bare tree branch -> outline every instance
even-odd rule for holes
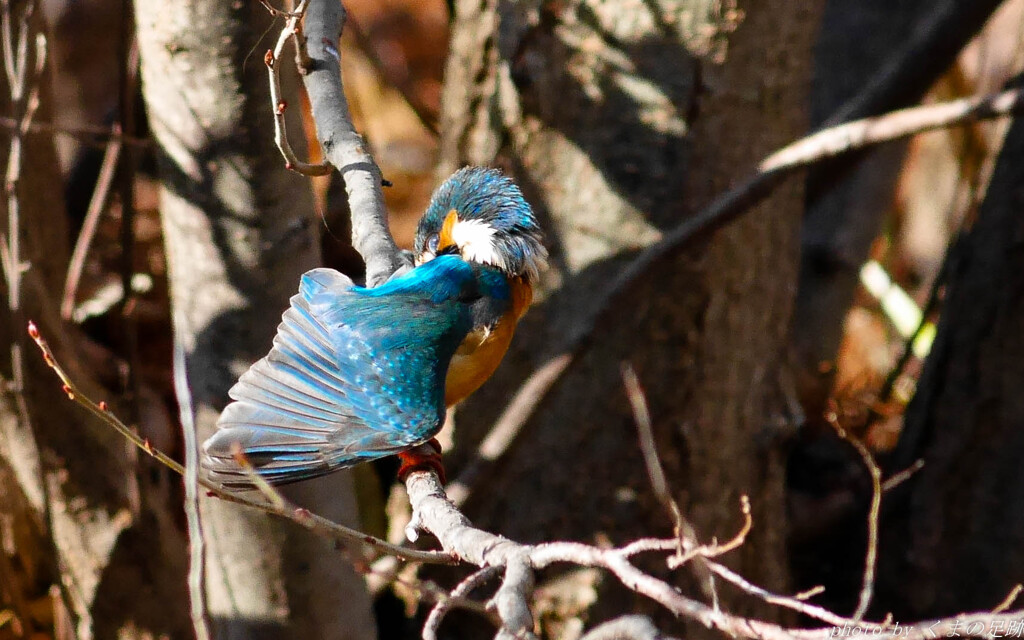
[[[906,625],[887,623],[857,622],[820,610],[791,598],[785,599],[756,588],[746,590],[753,595],[770,596],[772,601],[793,608],[801,607],[829,617],[834,626],[811,629],[795,629],[723,612],[685,596],[673,586],[642,571],[629,562],[629,556],[641,546],[669,551],[675,548],[675,540],[646,541],[618,549],[603,549],[580,543],[556,542],[533,545],[523,545],[472,527],[466,518],[447,500],[436,476],[428,472],[412,473],[405,481],[418,524],[430,531],[439,539],[444,549],[477,566],[507,566],[508,562],[526,565],[531,572],[558,563],[571,563],[579,566],[603,568],[615,576],[624,586],[657,602],[673,613],[734,637],[765,640],[799,639],[806,640],[822,640],[835,637],[840,626],[857,627],[861,634],[877,629],[878,635],[889,635],[916,640],[932,639],[957,630],[962,633],[972,624],[986,630],[998,623],[1005,625],[1012,621],[1018,622],[1023,612],[1003,613],[982,612]],[[528,592],[508,593],[524,607],[529,596]],[[720,568],[718,575],[736,575]]]
[[[715,574],[768,602],[797,610],[836,626],[812,629],[795,629],[730,614],[685,596],[675,587],[638,569],[629,560],[635,554],[654,551],[675,552],[678,540],[642,539],[620,548],[600,548],[576,542],[554,542],[531,545],[521,544],[473,527],[445,495],[437,476],[431,472],[414,472],[407,477],[406,485],[414,511],[414,525],[431,532],[441,542],[444,552],[411,551],[334,524],[282,500],[280,504],[261,503],[222,490],[201,478],[198,483],[221,499],[256,508],[295,521],[320,536],[346,543],[363,543],[379,551],[412,560],[427,562],[446,562],[455,557],[484,569],[465,581],[463,589],[454,595],[456,606],[484,579],[497,571],[505,572],[502,584],[491,601],[504,627],[504,634],[522,638],[532,637],[532,616],[528,605],[533,585],[533,572],[560,562],[606,569],[628,588],[659,603],[669,611],[736,638],[756,640],[828,640],[836,636],[837,627],[846,626],[917,640],[924,640],[973,628],[987,630],[1021,620],[1024,610],[1005,612],[1017,595],[1016,589],[992,612],[968,614],[910,625],[864,622],[846,619],[793,598],[778,596],[753,585],[717,563],[708,562]],[[46,361],[63,381],[66,396],[102,419],[143,450],[179,474],[185,469],[141,438],[109,412],[105,402],[97,403],[81,393],[56,361],[35,325],[29,324],[29,333],[41,350]]]
[[[580,640],[673,640],[660,632],[648,617],[640,615],[627,615],[604,623],[593,628],[583,636]]]
[[[340,171],[346,186],[352,219],[353,245],[366,262],[366,282],[368,286],[375,286],[387,280],[402,264],[398,249],[388,229],[388,220],[381,188],[383,178],[379,168],[368,151],[364,139],[354,130],[343,89],[340,69],[339,40],[346,13],[340,2],[329,0],[310,0],[304,20],[304,31],[309,67],[300,70],[310,101],[320,143],[326,158]]]
[[[475,571],[457,585],[451,592],[449,597],[438,602],[431,610],[424,624],[422,635],[423,640],[437,640],[437,633],[442,622],[447,613],[462,599],[468,598],[473,591],[500,572],[500,567],[486,567]]]
[[[1003,601],[992,610],[993,613],[1001,613],[1009,609],[1016,600],[1024,588],[1024,585],[1020,584],[1016,584],[1011,590]]]
[[[695,528],[684,516],[669,487],[657,450],[651,418],[646,399],[638,377],[630,364],[622,363],[621,372],[627,396],[631,406],[638,433],[640,448],[655,497],[662,503],[674,524],[674,531],[678,544],[675,556],[669,560],[669,566],[679,566],[693,559],[697,560],[691,566],[705,593],[711,599],[716,609],[720,605],[714,577],[708,569],[705,559],[706,547],[700,545]],[[750,521],[749,503],[745,501],[748,525]],[[744,534],[749,530],[749,526],[744,529]]]
[[[862,620],[870,605],[873,595],[878,553],[879,521],[882,493],[883,495],[882,473],[870,452],[863,442],[852,436],[839,424],[837,412],[834,407],[827,413],[826,418],[834,428],[840,437],[854,447],[864,463],[871,479],[872,491],[867,521],[867,543],[861,589],[856,609],[852,617],[856,622]]]
[[[152,147],[153,141],[148,138],[142,138],[112,131],[110,127],[95,125],[72,124],[53,122],[32,121],[27,127],[27,132],[34,133],[49,133],[83,139],[81,143],[105,148],[107,141],[117,140],[123,144],[141,147]],[[0,128],[5,129],[11,134],[21,128],[22,124],[18,119],[4,116],[0,116]]]
[[[72,320],[78,288],[84,268],[87,255],[97,232],[100,219],[107,205],[119,160],[123,142],[117,137],[121,131],[119,123],[115,123],[111,128],[111,138],[107,143],[100,169],[90,201],[69,262],[60,308],[61,317],[65,320]]]
[[[333,168],[330,163],[310,164],[299,159],[290,144],[284,115],[288,106],[286,101],[281,97],[282,92],[280,76],[281,70],[280,63],[286,41],[295,40],[297,51],[301,51],[305,43],[300,36],[301,31],[300,22],[305,12],[308,0],[302,0],[294,12],[288,13],[277,11],[265,3],[263,4],[273,13],[287,16],[285,26],[280,33],[275,48],[267,51],[264,60],[268,70],[271,100],[274,117],[275,135],[274,139],[286,162],[286,168],[308,176],[318,176],[329,175]]]

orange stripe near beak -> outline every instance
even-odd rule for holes
[[[453,237],[454,226],[459,222],[457,211],[453,209],[449,211],[444,220],[439,235],[438,252],[455,244]]]

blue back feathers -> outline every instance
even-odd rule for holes
[[[508,297],[508,288],[503,279],[495,276],[491,270],[482,269],[480,265],[472,265],[455,255],[443,255],[377,287],[369,289],[357,287],[352,290],[358,294],[371,297],[381,297],[393,295],[427,295],[436,304],[454,300],[468,301],[483,296]]]

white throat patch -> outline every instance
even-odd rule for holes
[[[466,220],[459,220],[452,226],[451,233],[452,242],[458,247],[463,258],[468,261],[491,265],[501,268],[508,268],[498,251],[493,241],[496,230],[484,221],[469,219]]]

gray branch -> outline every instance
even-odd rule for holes
[[[399,251],[390,233],[382,190],[382,173],[365,146],[365,141],[354,129],[343,88],[340,68],[339,39],[345,18],[344,7],[336,0],[311,0],[305,15],[304,28],[309,68],[302,69],[304,84],[310,100],[318,138],[326,157],[340,172],[345,182],[351,213],[353,246],[362,256],[366,264],[366,286],[375,286],[383,282],[401,266]]]
[[[625,615],[599,625],[584,635],[581,640],[671,640],[657,629],[648,617],[640,615]]]
[[[554,542],[535,545],[524,545],[473,527],[466,517],[448,500],[435,473],[419,472],[407,476],[406,486],[414,513],[413,524],[436,535],[444,550],[478,567],[505,567],[505,579],[493,601],[504,626],[498,637],[527,637],[533,629],[528,607],[533,581],[532,572],[556,563],[601,568],[611,573],[628,589],[650,598],[678,616],[694,621],[732,637],[765,640],[826,640],[834,637],[837,627],[857,628],[864,634],[920,640],[934,638],[966,625],[980,625],[987,629],[1019,619],[1024,611],[1006,612],[1004,605],[991,612],[963,614],[955,617],[897,626],[889,622],[857,621],[830,613],[831,626],[805,629],[788,628],[768,622],[730,614],[686,596],[668,583],[642,571],[630,562],[631,556],[642,551],[673,551],[676,540],[643,539],[621,548],[600,548],[575,542]],[[621,635],[616,625],[593,638],[641,638],[660,637],[655,629],[647,627],[638,621],[621,619],[610,624],[622,624]],[[771,601],[793,599],[769,593],[744,581],[733,581],[735,585],[754,596]],[[599,627],[586,636],[597,633]]]

